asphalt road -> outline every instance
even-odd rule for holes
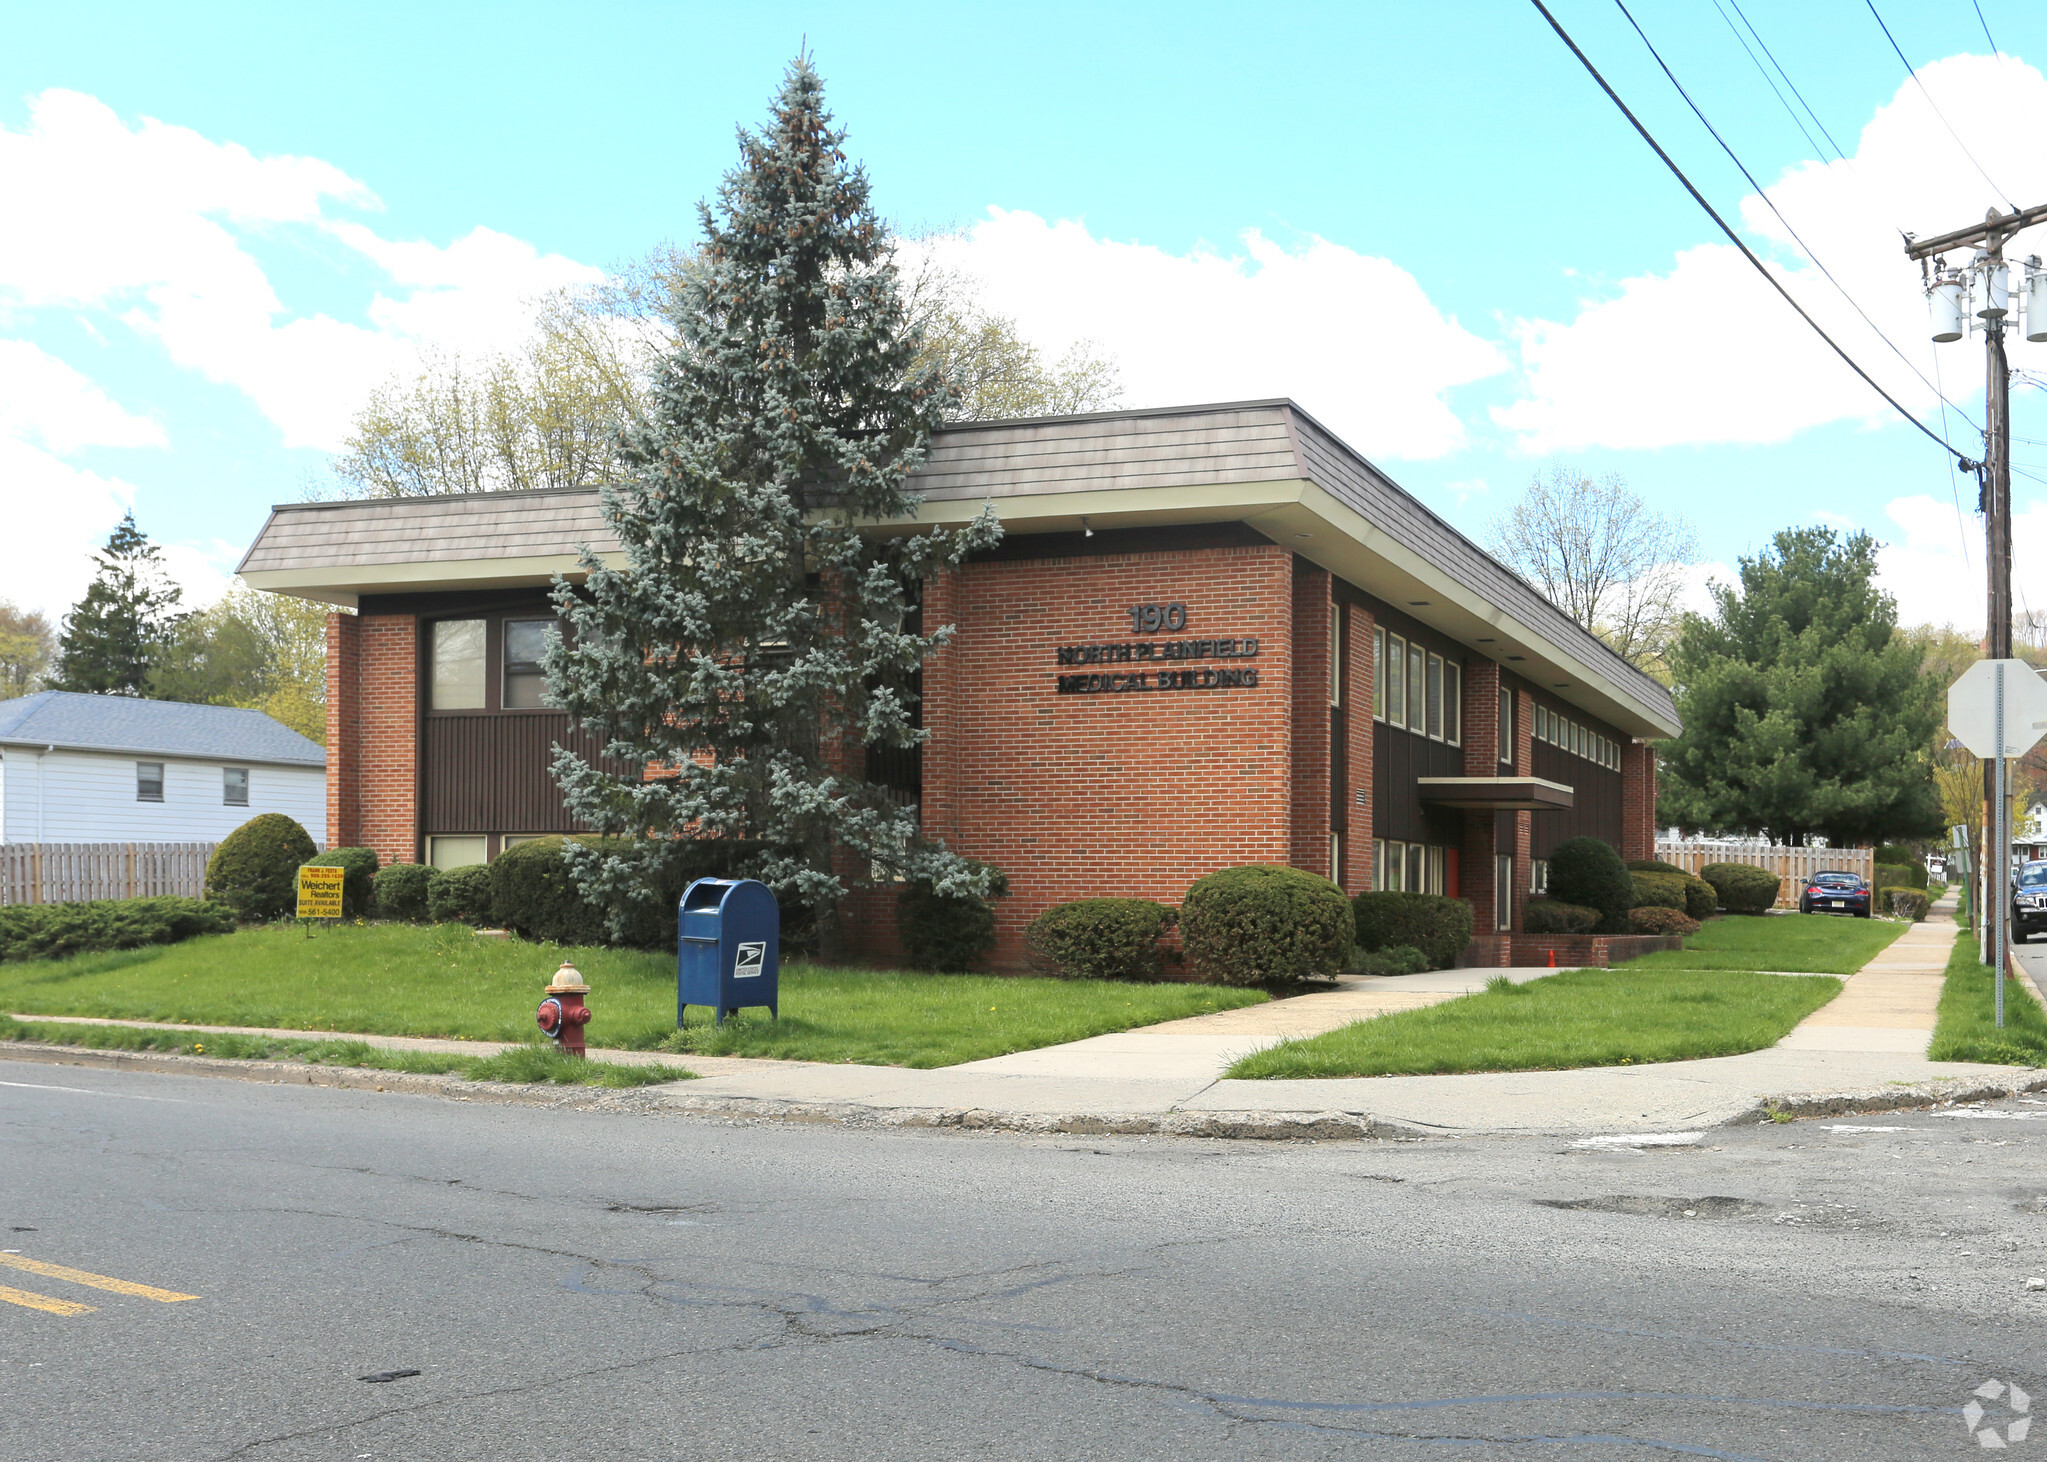
[[[2011,1426],[2009,1383],[2047,1399],[2047,1296],[2024,1287],[2047,1270],[2047,1101],[2010,1102],[1973,1116],[1878,1116],[1715,1131],[1698,1146],[1606,1152],[1549,1140],[1270,1144],[731,1125],[669,1115],[581,1112],[5,1062],[0,1074],[0,1255],[0,1456],[11,1462],[609,1459],[1580,1458],[1926,1459],[1982,1453],[1961,1412],[1977,1387],[2001,1383],[1982,1425]],[[2047,1453],[2047,1427],[2007,1448]]]

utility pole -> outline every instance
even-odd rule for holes
[[[2004,244],[2023,229],[2047,220],[2047,204],[2005,215],[1992,206],[1982,223],[1920,241],[1907,234],[1905,252],[1926,270],[1929,258],[1933,263],[1926,290],[1935,312],[1933,340],[1944,343],[1962,339],[1974,319],[1980,322],[1986,344],[1986,402],[1985,459],[1974,466],[1979,476],[1979,509],[1985,517],[1986,565],[1986,659],[2002,662],[2012,658],[2012,630],[2009,370],[2004,335],[2011,308]],[[1979,860],[1981,893],[1973,909],[1986,963],[1997,972],[1998,1022],[2002,1026],[2002,986],[2008,955],[2008,921],[2011,842],[2007,766],[2000,739],[1999,752],[1984,769],[1984,834]],[[2047,272],[2036,254],[2025,261],[2022,291],[2028,340],[2047,341]],[[1944,257],[1945,251],[1972,246],[1977,250],[1966,267],[1949,268]],[[2003,681],[1999,680],[1999,728],[2002,737]]]

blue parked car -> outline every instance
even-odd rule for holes
[[[2015,872],[2013,900],[2009,929],[2012,943],[2026,943],[2032,934],[2047,930],[2047,860],[2022,863]]]
[[[1801,895],[1799,907],[1801,913],[1841,913],[1856,917],[1869,918],[1871,913],[1872,893],[1869,883],[1858,875],[1844,871],[1823,871],[1812,875]]]

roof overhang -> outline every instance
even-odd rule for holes
[[[58,751],[124,757],[142,757],[232,765],[258,765],[324,772],[327,760],[290,760],[267,756],[163,749],[159,747],[72,743],[61,739],[0,737],[0,756],[10,750],[41,753]]]
[[[1571,811],[1576,803],[1573,787],[1534,777],[1423,777],[1416,780],[1422,802],[1464,809],[1487,811]]]
[[[251,588],[354,609],[365,595],[549,586],[558,574],[576,582],[584,577],[578,553],[572,552],[512,558],[365,563],[307,569],[247,571],[240,578]],[[608,567],[622,568],[626,561],[623,551],[598,555]]]

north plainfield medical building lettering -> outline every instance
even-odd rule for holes
[[[1400,888],[1463,896],[1479,913],[1468,963],[1508,964],[1525,900],[1542,885],[1546,853],[1568,836],[1596,835],[1632,859],[1652,856],[1656,793],[1652,741],[1679,731],[1672,697],[1288,401],[1280,400],[948,426],[913,482],[925,500],[915,522],[872,525],[876,534],[964,521],[992,502],[1007,532],[997,549],[925,585],[922,620],[958,631],[921,673],[922,748],[869,757],[868,776],[917,804],[925,833],[1008,872],[995,963],[1016,962],[1023,925],[1052,903],[1124,894],[1178,903],[1194,878],[1236,863],[1281,862],[1329,876],[1348,891]],[[545,703],[538,659],[552,616],[547,587],[558,572],[575,577],[578,545],[616,552],[593,490],[293,504],[276,508],[240,568],[251,586],[356,609],[328,621],[329,841],[448,866],[485,860],[524,837],[574,831],[547,770],[553,744],[597,749]],[[856,893],[848,925],[869,954],[885,958],[892,945],[884,898]]]

